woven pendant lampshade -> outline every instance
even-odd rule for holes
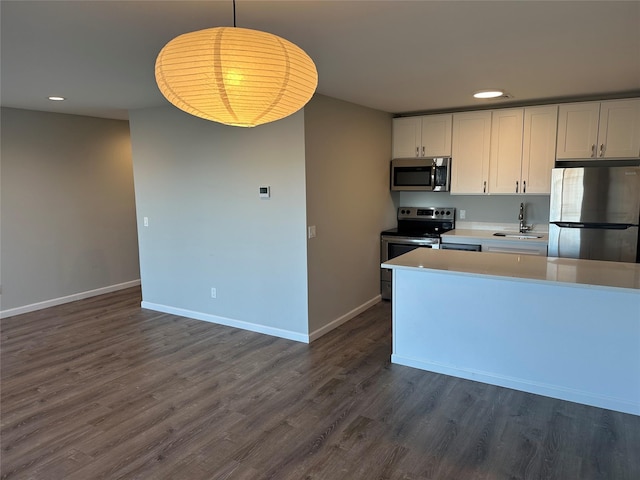
[[[188,33],[178,36],[165,45],[157,57],[155,68],[156,81],[161,92],[173,105],[194,116],[233,126],[251,127],[281,119],[298,111],[310,100],[317,86],[317,70],[312,60],[302,49],[281,37],[261,31],[234,27],[218,27]]]

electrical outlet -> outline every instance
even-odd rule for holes
[[[459,211],[460,219],[462,220],[466,219],[466,210],[461,210]]]
[[[308,237],[309,239],[317,237],[316,236],[316,227],[315,225],[313,226],[309,226],[308,229]]]
[[[143,223],[144,227],[148,227],[149,225],[149,221],[148,217],[144,216],[146,217],[143,217]]]
[[[217,299],[217,289],[214,287],[212,287],[211,290],[211,298],[215,299],[216,297]]]

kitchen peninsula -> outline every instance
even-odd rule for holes
[[[382,264],[393,271],[393,343],[392,362],[421,369],[599,407],[640,415],[640,264],[492,253],[426,249],[416,249]],[[442,296],[434,296],[434,292],[448,292]]]

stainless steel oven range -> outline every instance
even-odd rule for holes
[[[397,214],[398,224],[397,228],[381,232],[381,263],[418,248],[438,248],[440,243],[440,234],[455,228],[455,208],[449,207],[400,207]],[[381,295],[383,299],[391,299],[392,277],[391,270],[381,268]]]

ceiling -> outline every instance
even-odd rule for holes
[[[315,61],[319,75],[318,93],[392,113],[425,112],[612,96],[640,95],[640,1],[332,1],[236,1],[237,26],[262,30],[282,36],[302,47]],[[0,99],[1,106],[103,117],[127,119],[129,110],[168,104],[155,85],[154,66],[156,55],[169,40],[182,33],[210,27],[233,25],[232,1],[22,1],[1,0],[0,7],[1,28]],[[513,98],[481,101],[471,98],[475,90],[495,87],[504,88]],[[66,96],[65,102],[49,102],[48,95]]]

